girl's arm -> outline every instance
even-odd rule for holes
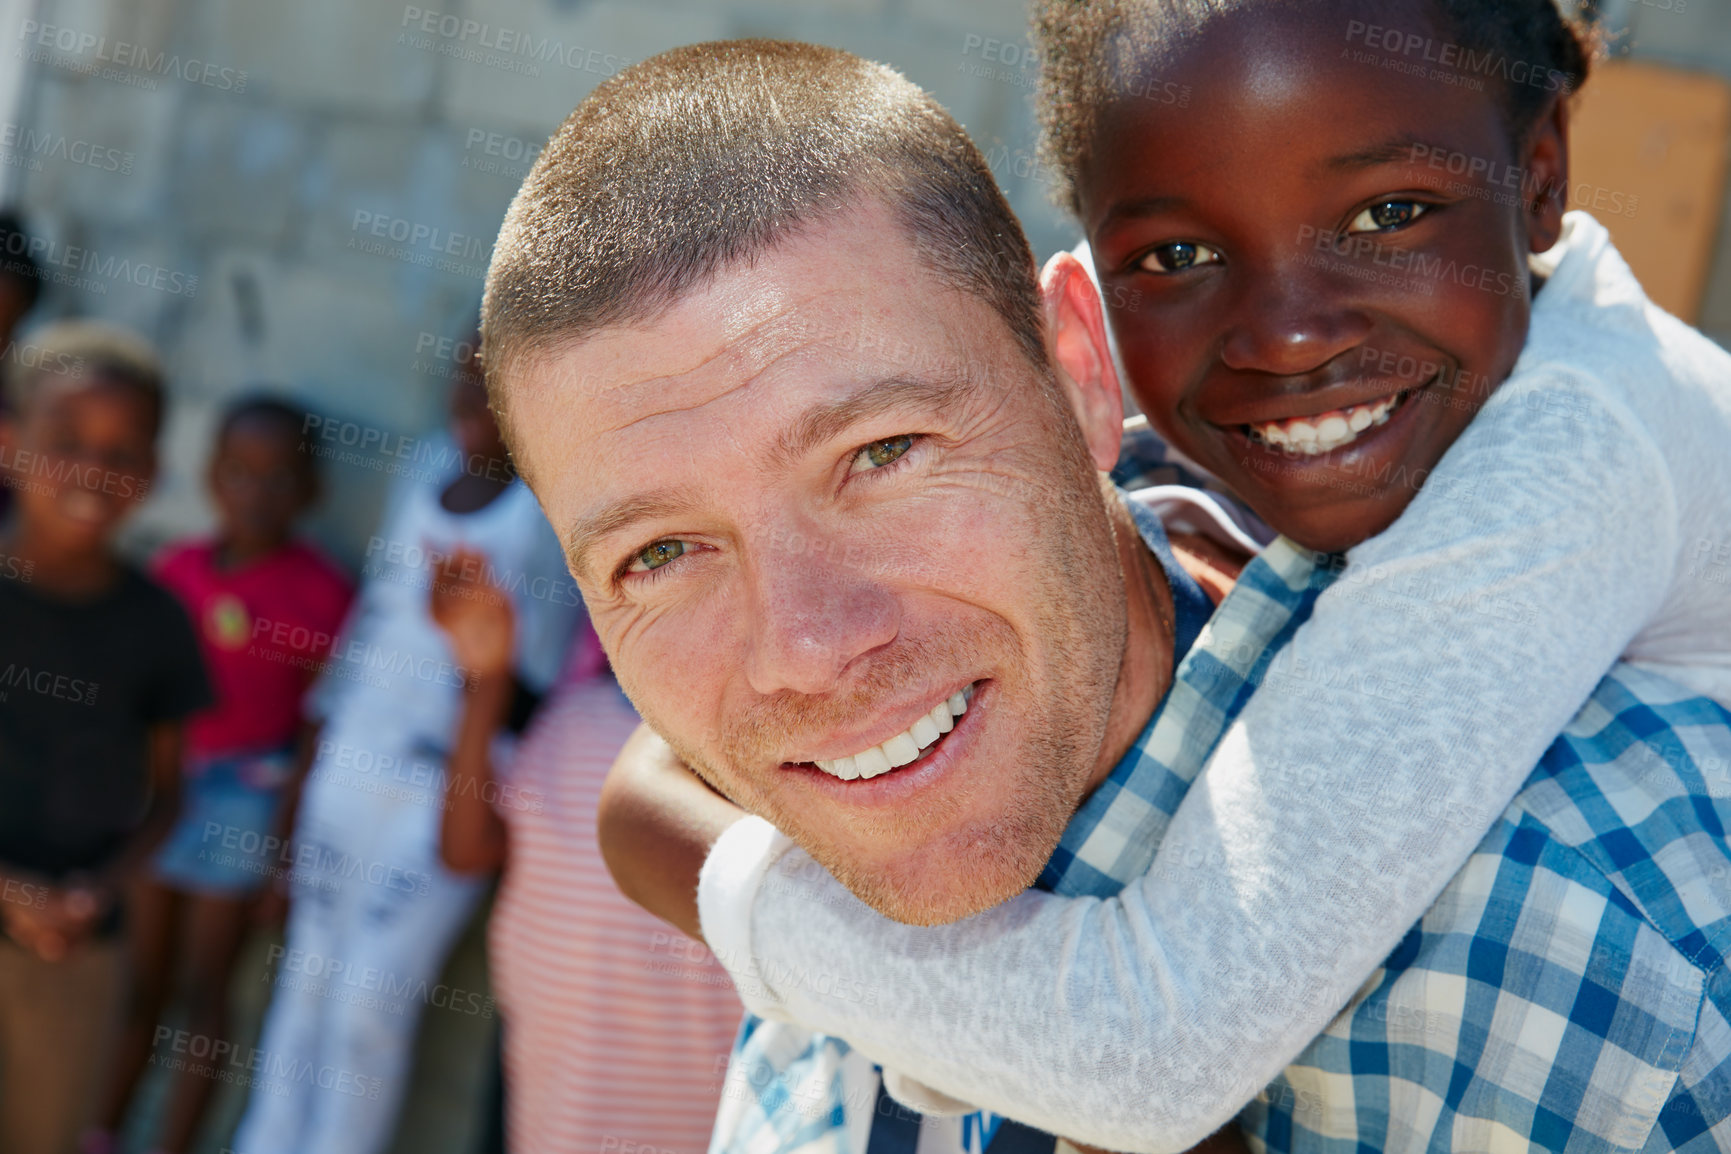
[[[146,754],[150,786],[150,798],[143,818],[108,864],[90,879],[113,901],[144,867],[157,847],[172,830],[179,815],[182,802],[182,722],[176,720],[156,722],[148,729]]]
[[[604,785],[597,811],[597,835],[602,855],[622,894],[693,938],[702,939],[697,900],[697,879],[708,853],[722,833],[746,815],[744,811],[714,791],[681,763],[668,744],[642,723],[619,753]]]
[[[284,784],[273,826],[273,845],[277,848],[268,881],[254,898],[250,915],[255,923],[270,927],[282,927],[288,911],[291,872],[296,853],[294,838],[300,803],[308,776],[316,758],[322,726],[304,718],[297,729],[294,758],[288,778]]]
[[[446,561],[429,594],[431,615],[447,636],[457,665],[469,675],[461,696],[462,711],[448,763],[439,855],[450,869],[461,872],[482,872],[500,868],[506,859],[507,828],[487,799],[492,775],[490,749],[493,738],[506,724],[515,691],[512,669],[516,638],[515,612],[509,598],[487,579],[484,556],[461,548]]]
[[[126,887],[144,867],[151,853],[172,829],[181,807],[181,722],[160,721],[150,726],[146,736],[147,769],[150,780],[150,796],[144,817],[107,864],[95,872],[68,877],[40,888],[37,900],[9,905],[0,912],[9,934],[46,961],[59,961],[84,940],[120,899]]]
[[[440,836],[440,857],[448,869],[462,873],[486,873],[502,868],[506,860],[507,826],[488,800],[492,778],[490,747],[494,735],[506,724],[515,688],[509,672],[495,672],[490,675],[477,674],[463,695],[463,712],[447,767],[446,797]]]
[[[1395,526],[1359,547],[1222,742],[1174,815],[1151,870],[1111,900],[1028,893],[959,924],[926,929],[899,925],[872,913],[802,853],[753,831],[756,819],[728,830],[704,868],[702,924],[721,961],[752,979],[738,983],[751,1010],[846,1039],[873,1060],[959,1100],[1114,1151],[1183,1151],[1231,1118],[1333,1019],[1458,870],[1600,678],[1665,599],[1680,546],[1674,492],[1662,457],[1634,416],[1561,376],[1505,384],[1428,478],[1366,478],[1425,486]],[[877,998],[835,997],[835,991],[881,991]]]

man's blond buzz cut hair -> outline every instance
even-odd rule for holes
[[[747,39],[696,44],[661,53],[606,80],[572,112],[541,153],[505,217],[489,268],[482,310],[482,361],[492,406],[511,444],[507,382],[537,358],[609,326],[650,319],[725,268],[770,248],[806,224],[874,195],[889,207],[931,272],[943,283],[983,299],[1003,318],[1023,352],[1036,366],[1046,366],[1036,269],[1029,245],[982,155],[959,125],[934,99],[895,70],[836,49],[795,42]]]

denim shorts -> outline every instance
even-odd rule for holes
[[[257,891],[289,867],[287,850],[277,841],[276,825],[285,785],[292,770],[293,750],[280,750],[205,759],[190,766],[183,784],[181,816],[155,857],[154,872],[158,880],[171,888],[210,895],[243,896]]]

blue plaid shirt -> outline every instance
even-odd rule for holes
[[[1731,713],[1656,676],[1622,664],[1606,677],[1461,872],[1341,1014],[1241,1115],[1238,1123],[1254,1149],[1347,1152],[1402,1150],[1731,1150],[1731,979],[1722,960],[1731,942],[1731,853],[1724,830],[1731,813]],[[1253,561],[1178,669],[1172,690],[1130,752],[1075,816],[1038,884],[1062,894],[1111,895],[1148,870],[1173,813],[1221,735],[1264,679],[1289,675],[1277,657],[1334,572],[1283,539]],[[913,1121],[882,1094],[869,1063],[836,1039],[748,1019],[725,1094],[712,1154],[776,1154],[808,1147],[840,1154],[912,1154],[913,1149],[1031,1150],[1035,1132],[987,1115]],[[833,1078],[801,1083],[815,1055]]]

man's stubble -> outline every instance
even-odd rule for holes
[[[625,686],[646,719],[698,775],[731,800],[774,824],[867,905],[895,921],[920,925],[943,924],[984,911],[1023,891],[1036,880],[1082,800],[1101,748],[1127,641],[1124,577],[1107,502],[1114,499],[1094,467],[1075,420],[1054,384],[1043,384],[1059,436],[1051,474],[1021,488],[1033,547],[1030,643],[1021,646],[1007,623],[996,618],[983,630],[939,629],[893,644],[840,696],[818,698],[786,692],[767,699],[729,724],[712,756],[660,725],[632,686]],[[1016,708],[1024,736],[1013,764],[986,767],[988,772],[1015,776],[1010,793],[995,819],[950,830],[937,839],[942,876],[920,862],[901,862],[893,872],[859,860],[830,839],[783,793],[755,781],[741,766],[779,765],[780,753],[868,716],[879,702],[930,670],[977,667],[981,650],[995,654],[1000,667],[996,709]],[[963,820],[961,800],[935,789],[905,821],[892,814],[878,829],[880,836],[940,829]],[[732,773],[719,772],[716,761],[732,766]]]

